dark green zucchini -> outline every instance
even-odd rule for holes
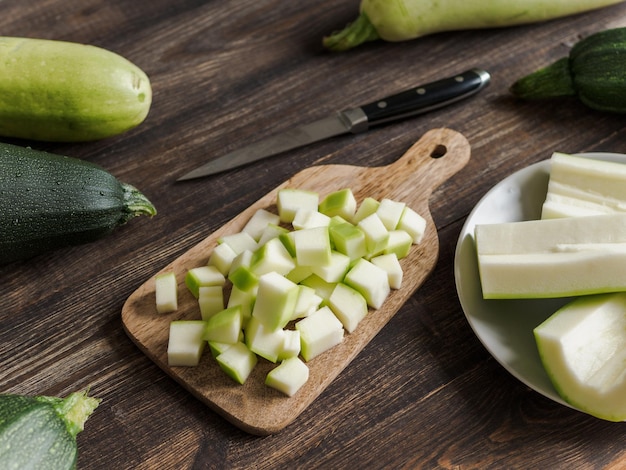
[[[100,403],[99,399],[87,396],[87,391],[71,393],[67,398],[48,397],[44,396],[0,395],[0,469],[40,469],[63,470],[76,468],[78,452],[76,435],[84,429],[85,422]]]
[[[157,213],[155,208],[146,197],[135,188],[119,181],[112,175],[100,167],[86,161],[8,144],[0,143],[0,264],[28,258],[53,249],[90,242],[103,237],[132,218],[143,214],[151,216]]]
[[[568,56],[560,59],[548,66],[517,80],[509,90],[516,96],[524,99],[540,99],[573,96],[592,109],[618,113],[626,113],[626,28],[615,28],[596,33],[581,40],[572,47]]]

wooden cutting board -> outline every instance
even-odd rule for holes
[[[438,258],[439,244],[437,232],[429,210],[428,201],[433,190],[465,166],[470,157],[470,146],[465,137],[450,129],[436,129],[428,132],[397,161],[387,166],[370,168],[341,165],[316,166],[303,170],[276,188],[159,272],[175,271],[179,286],[179,309],[172,314],[158,315],[155,307],[154,276],[141,285],[127,300],[122,311],[122,320],[126,332],[142,351],[160,367],[199,399],[225,418],[245,431],[259,436],[276,433],[295,420],[302,411],[317,398],[334,379],[358,354],[414,293],[432,271]],[[200,319],[196,300],[188,291],[184,283],[185,273],[191,268],[206,264],[210,253],[220,235],[239,232],[255,211],[261,207],[276,212],[275,201],[278,190],[285,187],[306,189],[318,192],[321,198],[331,192],[345,188],[351,188],[358,202],[369,196],[380,200],[385,197],[406,203],[427,220],[427,229],[422,243],[413,246],[409,255],[401,261],[404,274],[402,287],[390,294],[381,309],[371,310],[354,332],[345,336],[342,343],[309,361],[310,379],[292,398],[264,385],[265,376],[275,365],[261,358],[244,385],[239,385],[223,373],[207,349],[198,367],[169,367],[167,363],[167,350],[169,323],[176,319]]]

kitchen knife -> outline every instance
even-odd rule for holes
[[[178,181],[188,180],[218,173],[325,139],[347,133],[358,133],[367,131],[370,127],[410,117],[443,107],[473,95],[485,87],[490,81],[489,73],[480,69],[471,69],[460,74],[410,89],[356,108],[349,109],[336,114],[286,131],[241,148],[211,161],[180,177]]]

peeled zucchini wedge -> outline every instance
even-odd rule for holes
[[[144,195],[132,186],[121,182],[102,168],[83,160],[62,156],[0,142],[0,264],[28,258],[53,249],[90,242],[103,237],[135,216],[156,214],[156,209]]]
[[[11,37],[0,37],[0,136],[42,141],[72,142],[93,141],[120,134],[137,126],[145,120],[152,102],[152,91],[149,78],[140,68],[116,53],[94,46],[62,41]]]

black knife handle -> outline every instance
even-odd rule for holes
[[[365,105],[360,108],[366,116],[369,127],[376,125],[410,117],[430,111],[450,104],[468,97],[476,93],[486,86],[490,80],[490,76],[488,72],[478,69],[472,69],[460,74],[410,89]]]

